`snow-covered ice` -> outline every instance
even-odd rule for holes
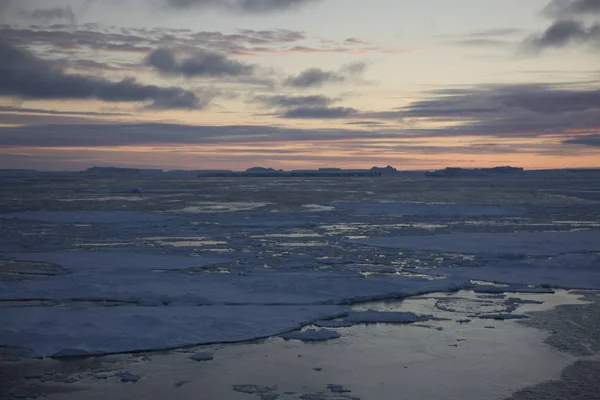
[[[600,230],[580,230],[598,223],[598,207],[592,201],[585,205],[545,191],[522,189],[512,198],[486,181],[480,193],[470,187],[447,186],[447,181],[425,181],[406,191],[413,181],[359,180],[226,180],[127,177],[103,181],[73,174],[72,181],[46,181],[38,187],[36,181],[25,181],[11,196],[0,198],[0,261],[1,305],[0,345],[30,348],[32,356],[84,355],[162,349],[206,343],[241,341],[287,333],[309,335],[300,329],[312,324],[320,328],[335,328],[366,323],[411,323],[422,319],[418,314],[382,311],[353,311],[348,307],[357,303],[473,288],[477,293],[526,292],[551,292],[553,288],[600,289]],[[560,206],[539,208],[533,200],[556,201]],[[144,196],[125,196],[133,187],[143,187]],[[476,280],[508,284],[502,287],[480,283]],[[36,266],[15,261],[50,263]],[[32,196],[43,189],[47,198]],[[506,312],[502,310],[486,310],[485,314]]]

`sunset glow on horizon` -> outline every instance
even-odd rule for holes
[[[95,165],[167,169],[243,169],[258,166],[289,170],[327,167],[362,168],[390,165],[402,170],[509,165],[533,169],[570,168],[600,168],[600,0],[485,0],[402,2],[391,0],[290,0],[154,1],[0,0],[0,168],[27,168],[45,170],[82,170]]]

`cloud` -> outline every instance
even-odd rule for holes
[[[580,145],[594,147],[600,147],[600,134],[596,134],[594,135],[588,135],[571,138],[565,140],[561,143],[567,144],[574,145]]]
[[[316,4],[323,0],[160,0],[163,4],[175,9],[182,10],[193,8],[214,8],[239,13],[258,14],[278,12],[293,10],[309,4]]]
[[[320,87],[326,84],[337,83],[341,83],[358,77],[363,74],[366,67],[366,63],[354,63],[343,66],[339,71],[326,71],[316,67],[310,68],[295,76],[290,76],[284,81],[284,85],[299,88],[307,88]]]
[[[58,7],[54,8],[48,8],[34,9],[30,11],[21,11],[19,14],[20,16],[39,21],[46,23],[58,20],[64,20],[74,25],[76,17],[71,7],[69,6],[63,8]]]
[[[511,42],[504,40],[495,39],[487,38],[473,38],[469,39],[464,39],[453,41],[450,43],[462,46],[471,46],[492,47],[500,47],[507,46],[511,44]]]
[[[0,40],[0,97],[15,97],[23,99],[97,99],[109,102],[149,102],[148,107],[158,109],[201,109],[207,106],[215,95],[207,92],[200,97],[194,93],[179,87],[162,87],[138,83],[134,78],[127,78],[120,81],[114,82],[104,78],[66,73],[63,69],[49,61],[38,58],[27,51]]]
[[[9,127],[0,127],[0,147],[93,147],[171,144],[240,143],[269,143],[291,141],[308,141],[331,140],[353,138],[383,138],[389,136],[389,132],[384,132],[343,129],[298,129],[266,125],[203,126],[151,123],[144,124],[84,124],[44,125]]]
[[[280,118],[297,119],[334,119],[347,118],[352,116],[358,114],[358,110],[348,107],[300,107],[291,109],[282,114]]]
[[[246,76],[252,75],[254,71],[254,66],[253,66],[229,59],[223,54],[205,51],[199,51],[186,58],[178,58],[173,50],[165,48],[160,48],[150,53],[146,58],[146,64],[154,68],[164,75],[192,77],[220,77],[227,76],[231,77]]]
[[[596,23],[586,26],[585,23],[575,20],[559,20],[552,23],[543,33],[531,36],[524,42],[525,48],[535,51],[542,51],[551,48],[559,48],[574,44],[600,44],[600,24]]]
[[[540,52],[547,49],[565,47],[571,45],[589,45],[596,50],[600,50],[600,23],[596,22],[588,23],[589,16],[600,16],[600,0],[552,0],[547,7],[543,9],[543,14],[553,19],[551,25],[543,32],[532,35],[525,39],[522,46],[526,51]]]
[[[575,130],[592,131],[600,129],[600,89],[592,89],[584,90],[547,84],[524,84],[522,85],[483,85],[471,88],[431,91],[432,98],[415,101],[408,106],[391,111],[361,113],[361,117],[384,120],[390,119],[401,120],[408,124],[412,121],[446,122],[450,123],[450,127],[431,129],[410,128],[415,132],[420,131],[423,136],[486,136],[531,137],[560,134]]]
[[[293,96],[279,95],[269,96],[263,95],[253,97],[252,101],[257,101],[270,108],[283,108],[306,107],[325,107],[338,100],[332,98],[320,95],[300,96]]]
[[[545,15],[556,18],[562,18],[566,16],[581,15],[587,15],[600,14],[600,0],[554,0],[542,11]]]

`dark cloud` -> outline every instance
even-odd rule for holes
[[[578,145],[594,147],[600,147],[600,134],[596,134],[592,135],[588,135],[576,137],[564,140],[563,143],[565,144]]]
[[[260,125],[212,126],[196,126],[169,124],[151,123],[147,124],[107,124],[45,125],[10,127],[0,127],[0,147],[22,146],[45,147],[78,147],[131,146],[149,144],[192,144],[249,142],[266,143],[293,141],[313,141],[352,138],[384,138],[389,136],[390,132],[383,132],[343,129],[295,129],[278,126]]]
[[[326,71],[316,67],[308,69],[295,76],[290,76],[284,81],[284,85],[299,88],[307,88],[320,87],[326,84],[344,82],[358,77],[363,73],[366,68],[366,64],[362,63],[353,63],[342,67],[339,71]]]
[[[297,107],[299,108],[294,108],[287,111],[281,115],[282,118],[297,119],[338,119],[351,117],[359,113],[357,109],[346,107]]]
[[[146,63],[164,75],[192,77],[219,77],[228,76],[232,77],[253,75],[254,67],[228,58],[222,54],[204,51],[199,51],[187,57],[182,58],[178,58],[173,50],[165,48],[160,48],[150,53],[146,58]]]
[[[588,26],[583,22],[575,20],[560,20],[554,22],[541,34],[530,36],[524,43],[526,49],[540,51],[551,48],[558,48],[573,44],[600,44],[600,24],[594,23]]]
[[[131,78],[124,79],[116,82],[110,81],[104,78],[66,73],[63,69],[49,61],[38,58],[29,52],[0,40],[0,96],[7,97],[15,97],[23,99],[97,99],[109,102],[149,102],[149,107],[159,109],[177,108],[182,109],[201,109],[206,107],[214,96],[208,93],[201,97],[190,91],[177,87],[161,87],[153,85],[144,85]]]
[[[160,0],[167,6],[177,9],[204,8],[215,8],[234,12],[260,14],[265,13],[279,12],[297,9],[306,5],[320,2],[324,0]]]
[[[130,113],[112,112],[105,112],[83,111],[63,111],[40,109],[27,108],[23,107],[11,106],[0,106],[0,113],[8,113],[31,114],[35,114],[58,115],[74,115],[91,116],[108,117],[123,116],[127,116],[131,115]]]
[[[390,119],[401,120],[408,124],[415,119],[428,119],[433,122],[452,122],[454,126],[430,130],[421,130],[423,135],[461,136],[459,135],[523,137],[532,137],[553,134],[564,134],[571,130],[582,130],[586,131],[600,129],[600,89],[583,90],[551,85],[535,85],[484,85],[473,88],[433,91],[432,98],[413,102],[409,106],[390,111],[360,114],[365,118]]]
[[[54,51],[73,51],[90,49],[100,51],[146,53],[154,48],[158,39],[152,36],[147,36],[118,32],[101,32],[98,27],[83,25],[77,25],[75,30],[72,26],[64,25],[55,25],[42,28],[36,27],[23,28],[4,26],[0,27],[0,37],[6,41],[21,46],[52,46]]]
[[[565,47],[571,45],[588,45],[595,50],[600,50],[600,23],[596,22],[590,23],[588,16],[600,16],[600,0],[552,0],[550,3],[543,11],[546,16],[550,17],[554,20],[549,27],[543,32],[527,37],[523,43],[523,48],[528,51],[539,52],[548,49]]]
[[[289,77],[284,83],[285,85],[299,88],[318,87],[322,86],[327,83],[336,83],[343,82],[346,78],[340,74],[335,72],[323,70],[315,67],[306,70],[295,76]]]
[[[562,18],[569,15],[581,15],[600,14],[600,0],[554,0],[542,11],[547,15],[556,18]]]
[[[263,95],[253,97],[252,101],[257,101],[270,108],[283,108],[306,107],[325,107],[338,100],[321,95],[301,96],[293,96],[279,95],[269,96]]]

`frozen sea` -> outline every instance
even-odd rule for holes
[[[595,365],[598,350],[593,339],[600,321],[581,330],[588,354],[574,354],[547,340],[554,331],[537,322],[553,318],[539,316],[565,307],[584,319],[600,288],[600,172],[578,171],[531,172],[513,177],[454,179],[419,177],[303,178],[201,177],[180,173],[103,176],[74,173],[5,172],[0,184],[0,310],[1,398],[47,397],[53,399],[99,398],[292,399],[504,399],[572,371],[574,365]]]

